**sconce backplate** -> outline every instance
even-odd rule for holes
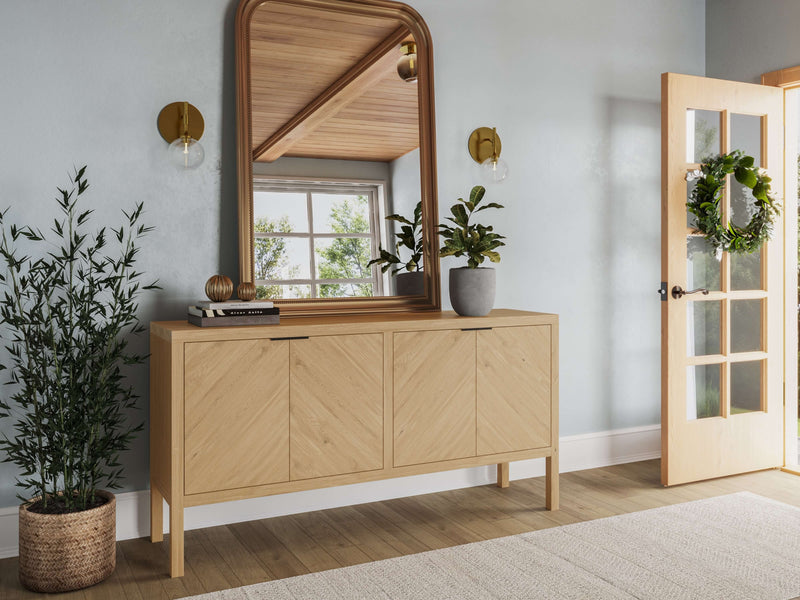
[[[481,163],[492,156],[493,146],[493,129],[488,127],[481,127],[474,130],[470,135],[468,141],[468,145],[469,153],[476,162]],[[500,155],[502,147],[499,135],[494,134],[496,137],[496,155]]]
[[[184,102],[174,102],[165,106],[159,114],[157,123],[160,134],[170,144],[183,134],[183,118]],[[188,131],[191,138],[198,140],[202,137],[204,130],[204,120],[199,110],[191,104],[188,104],[189,117],[188,122]]]

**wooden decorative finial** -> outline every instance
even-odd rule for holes
[[[241,282],[237,288],[237,295],[240,300],[247,302],[254,300],[256,297],[256,289],[255,285],[251,282]]]
[[[213,302],[222,302],[227,300],[233,295],[233,283],[229,277],[222,275],[214,275],[207,280],[205,287],[205,292],[208,298]]]

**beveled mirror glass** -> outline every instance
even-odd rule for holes
[[[239,193],[240,280],[255,282],[259,298],[273,299],[285,315],[431,310],[440,309],[431,41],[426,25],[415,11],[404,4],[382,0],[242,0],[237,16],[237,141]]]

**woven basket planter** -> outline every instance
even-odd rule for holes
[[[115,495],[105,491],[96,491],[97,495],[109,499],[106,504],[86,511],[64,514],[39,514],[28,511],[25,504],[19,508],[19,581],[28,589],[39,592],[62,592],[84,588],[104,580],[114,571],[116,559],[116,509]]]

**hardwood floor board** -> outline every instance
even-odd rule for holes
[[[348,540],[340,531],[329,523],[323,516],[327,511],[320,512],[291,515],[291,520],[343,567],[370,562],[370,557],[359,548]]]
[[[404,555],[422,552],[433,549],[434,546],[428,544],[420,538],[427,536],[414,535],[403,528],[387,517],[385,511],[380,503],[372,503],[355,506],[354,510],[363,516],[372,526],[374,531],[384,540]],[[444,547],[439,545],[438,540],[435,547]]]
[[[409,520],[402,512],[398,512],[386,502],[365,505],[369,507],[362,509],[363,505],[356,508],[378,515],[378,520],[383,526],[388,528],[409,544],[412,539],[422,546],[421,551],[451,547],[455,543],[436,529],[419,520]]]
[[[359,548],[373,560],[382,560],[400,556],[405,554],[396,548],[387,540],[383,538],[372,523],[352,507],[344,507],[322,513],[322,517],[343,536]]]
[[[237,523],[229,525],[213,527],[199,530],[206,538],[207,544],[215,549],[217,553],[221,558],[223,563],[240,582],[240,585],[249,585],[273,579],[272,573],[247,548],[235,533],[243,528],[251,527],[249,523]]]
[[[309,571],[316,572],[339,567],[339,562],[335,559],[308,535],[290,518],[282,517],[267,519],[260,522],[298,558]]]
[[[185,542],[187,546],[192,548],[192,552],[186,554],[186,566],[201,585],[202,592],[192,592],[198,594],[207,591],[217,591],[239,586],[243,584],[230,569],[224,568],[224,561],[214,546],[210,543],[202,530],[192,530],[185,533]]]
[[[432,510],[438,512],[450,520],[461,524],[467,529],[474,532],[475,537],[474,541],[496,538],[531,531],[528,526],[510,516],[498,517],[502,512],[495,510],[490,511],[492,516],[488,518],[483,514],[481,507],[474,502],[475,494],[462,494],[463,500],[459,502],[454,502],[452,496],[446,497],[439,494],[431,494],[419,497],[419,500]]]
[[[145,600],[166,600],[170,597],[163,585],[169,577],[168,541],[152,543],[146,537],[121,542],[117,544],[126,558],[126,562],[134,578],[141,597]]]
[[[136,576],[129,563],[124,551],[125,542],[117,542],[117,561],[115,573],[123,590],[125,600],[147,600],[142,595],[138,585]]]
[[[412,522],[419,520],[428,527],[432,528],[451,541],[451,545],[469,543],[483,539],[456,521],[438,512],[427,507],[419,497],[413,498],[401,498],[388,501],[392,507]]]
[[[275,578],[285,578],[309,573],[309,569],[273,535],[271,531],[264,526],[266,519],[262,521],[255,521],[248,523],[235,524],[230,526],[241,542]]]
[[[510,487],[503,489],[492,486],[485,486],[473,488],[477,497],[495,505],[502,512],[529,526],[531,531],[579,522],[579,518],[569,513],[561,511],[549,511],[545,509],[544,504],[538,505],[531,505],[527,496],[523,498],[519,495],[525,493],[515,487],[516,482],[512,482]]]
[[[776,469],[665,488],[660,485],[659,461],[648,461],[560,475],[562,510],[551,512],[544,509],[544,478],[512,481],[510,487],[503,489],[490,485],[399,499],[186,532],[186,577],[172,580],[168,575],[168,542],[152,544],[145,538],[117,543],[117,569],[112,577],[90,589],[59,595],[36,594],[23,589],[17,581],[17,558],[0,560],[0,600],[54,599],[83,600],[165,600],[358,563],[442,548],[469,542],[722,495],[745,490],[800,507],[800,478]]]

